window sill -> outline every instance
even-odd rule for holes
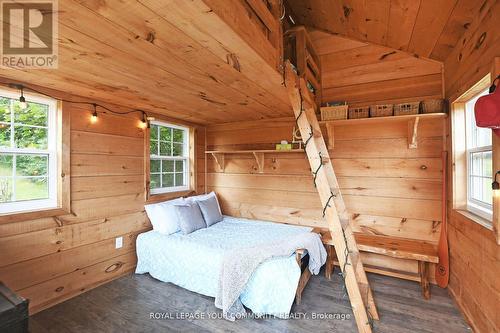
[[[0,224],[4,224],[24,221],[37,219],[42,218],[53,217],[63,215],[70,213],[68,210],[61,208],[51,208],[49,209],[32,211],[18,212],[14,213],[0,214]]]
[[[195,192],[192,190],[182,190],[184,191],[170,192],[158,194],[150,194],[145,203],[146,204],[151,204],[169,200],[174,199],[179,197],[183,197],[191,194]]]
[[[492,221],[483,218],[477,215],[466,210],[454,210],[457,212],[462,215],[466,218],[484,227],[489,230],[493,231],[493,226]]]

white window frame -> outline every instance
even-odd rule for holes
[[[181,161],[185,161],[184,172],[184,183],[187,185],[181,186],[164,187],[154,188],[150,188],[149,190],[152,195],[185,191],[188,191],[190,188],[190,157],[189,153],[190,145],[190,141],[189,137],[190,132],[188,127],[176,125],[170,123],[159,121],[151,121],[151,125],[154,125],[182,130],[184,132],[183,139],[183,156],[167,156],[151,155],[151,152],[149,158],[151,163],[152,159],[162,160]],[[151,167],[149,173],[149,177],[151,177]],[[160,169],[160,180],[162,177]],[[151,143],[151,134],[149,139]],[[175,172],[174,177],[175,179]]]
[[[466,137],[465,150],[466,154],[467,164],[466,177],[467,175],[467,209],[468,211],[485,219],[491,221],[493,216],[493,206],[473,198],[472,195],[472,176],[486,178],[478,175],[472,175],[472,155],[475,153],[481,153],[488,152],[492,153],[492,145],[469,148],[469,137],[471,134],[471,126],[476,126],[474,117],[470,115],[470,111],[467,105],[470,101],[481,95],[483,95],[484,91],[482,91],[465,102],[465,107]]]
[[[57,134],[58,136],[57,119],[57,101],[51,98],[47,98],[27,93],[23,93],[27,101],[48,105],[48,128],[47,149],[18,148],[10,147],[11,148],[0,147],[0,154],[13,154],[24,155],[29,154],[48,155],[48,169],[47,173],[48,179],[48,190],[49,194],[47,199],[38,199],[8,202],[6,203],[0,203],[0,214],[10,214],[26,212],[38,210],[53,209],[58,207],[58,179],[57,175],[58,169]],[[19,94],[8,90],[0,89],[0,96],[15,100],[19,100]],[[11,128],[16,125],[15,120],[12,116],[10,123]],[[11,135],[11,144],[14,140],[14,135]],[[15,181],[13,181],[13,188],[15,191]]]

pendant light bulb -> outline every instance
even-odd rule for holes
[[[142,118],[140,122],[139,126],[141,129],[150,128],[150,125],[145,113],[144,111],[142,114]]]
[[[96,109],[96,104],[93,104],[94,108],[94,111],[93,112],[90,121],[91,119],[91,123],[96,123],[98,121],[98,117]]]
[[[20,87],[21,93],[21,95],[19,99],[19,105],[22,110],[25,110],[27,107],[28,106],[25,98],[23,94],[23,86]]]

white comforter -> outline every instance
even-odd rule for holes
[[[166,236],[154,231],[150,231],[137,236],[137,247],[138,262],[136,270],[138,274],[147,273],[159,280],[172,283],[192,291],[209,296],[215,297],[217,292],[219,272],[224,252],[234,250],[238,248],[255,246],[313,230],[309,227],[293,226],[275,223],[224,216],[224,220],[210,227],[196,231],[188,235],[178,233]],[[270,314],[281,317],[286,317],[292,306],[297,286],[301,273],[293,255],[287,258],[278,258],[265,261],[253,274],[240,298],[243,304],[257,314]]]

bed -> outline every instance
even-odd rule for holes
[[[207,228],[201,229],[186,235],[179,232],[169,235],[162,234],[156,231],[150,231],[139,235],[137,239],[137,250],[138,262],[136,270],[137,274],[149,273],[152,277],[165,282],[170,282],[186,289],[208,296],[215,297],[217,292],[217,284],[221,262],[225,251],[230,251],[243,247],[255,246],[270,241],[281,240],[293,235],[312,231],[311,227],[295,226],[269,222],[224,216],[222,221]],[[297,263],[296,255],[285,258],[274,258],[263,263],[253,274],[240,297],[241,302],[255,314],[268,314],[280,317],[286,317],[289,313],[294,300],[299,280],[301,276],[301,269]]]

